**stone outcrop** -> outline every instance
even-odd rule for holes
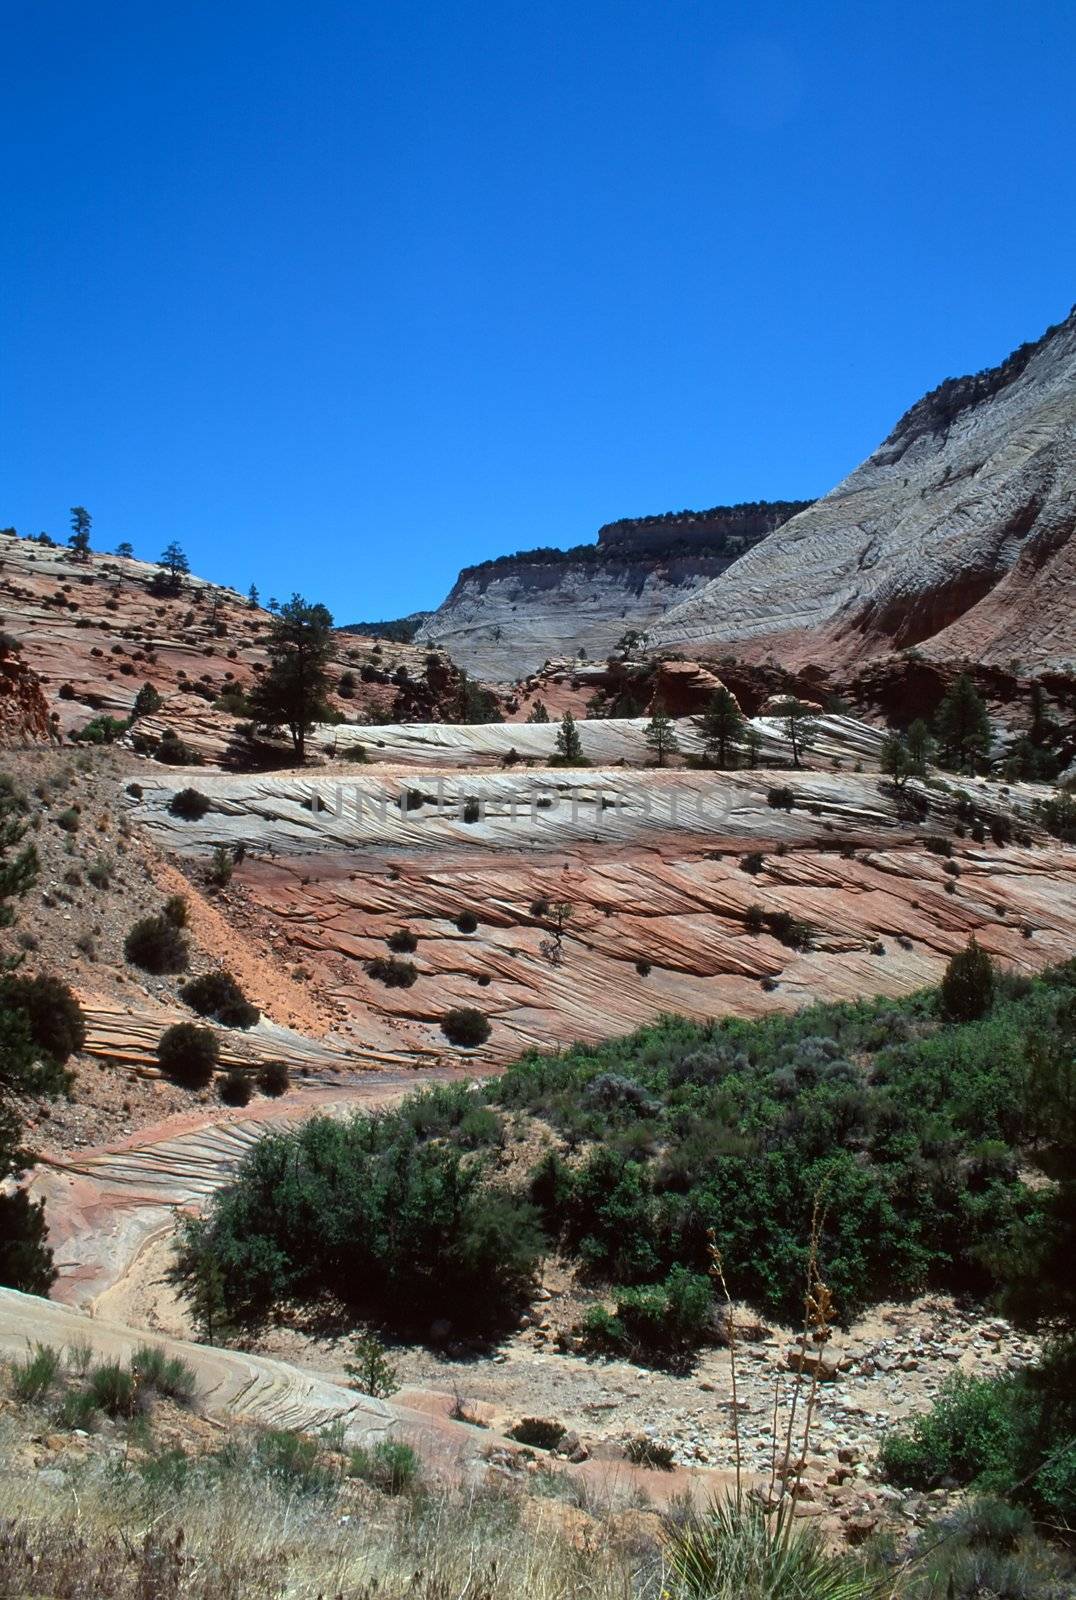
[[[1076,655],[1076,309],[1064,321],[993,369],[939,386],[910,409],[871,457],[831,492],[756,545],[720,576],[652,626],[651,643],[700,650],[729,649],[750,660],[771,655],[794,667],[810,660],[847,664],[863,656],[913,646],[940,660],[964,657],[997,665],[1017,659],[1027,667],[1063,666]]]
[[[542,549],[502,558],[463,570],[449,596],[424,624],[419,638],[434,641],[470,672],[493,681],[512,681],[538,669],[549,659],[568,656],[604,657],[628,631],[645,632],[657,618],[711,582],[745,551],[809,502],[767,502],[619,521],[602,527],[597,543],[568,550]]]
[[[54,737],[48,704],[39,678],[14,649],[6,649],[0,644],[0,747],[10,748],[43,743]]]

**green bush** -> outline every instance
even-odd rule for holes
[[[48,1395],[56,1381],[61,1367],[60,1353],[53,1346],[37,1343],[27,1356],[12,1361],[9,1370],[12,1393],[16,1401],[21,1404],[37,1404]]]
[[[973,1021],[989,1011],[993,1002],[994,988],[994,972],[989,957],[976,943],[974,937],[964,950],[954,955],[949,961],[941,983],[941,1007],[943,1016],[950,1021],[961,1022]]]
[[[474,1047],[482,1044],[489,1038],[491,1031],[490,1024],[482,1013],[473,1008],[464,1007],[451,1009],[444,1017],[441,1024],[442,1031],[450,1042],[460,1047]]]
[[[219,1044],[212,1030],[189,1023],[180,1023],[169,1027],[158,1042],[156,1052],[161,1069],[167,1076],[180,1085],[193,1089],[203,1088],[212,1080],[219,1057]]]
[[[185,820],[199,820],[209,811],[211,802],[207,796],[193,788],[187,787],[173,795],[168,808],[171,814]]]
[[[419,1459],[412,1447],[401,1441],[386,1439],[378,1442],[370,1449],[359,1447],[352,1450],[349,1465],[349,1476],[359,1478],[386,1494],[398,1495],[414,1487],[419,1478]]]
[[[369,976],[383,983],[388,987],[411,987],[418,978],[418,970],[415,963],[393,957],[376,957],[367,963],[366,970]]]
[[[399,929],[390,934],[386,941],[390,950],[397,954],[407,954],[412,953],[416,950],[418,942],[417,934],[408,929]]]
[[[526,1446],[546,1450],[554,1450],[558,1448],[567,1431],[563,1424],[551,1419],[526,1417],[507,1430],[507,1436],[517,1442]]]
[[[131,1358],[131,1370],[137,1382],[143,1387],[183,1403],[189,1402],[195,1392],[196,1380],[194,1370],[178,1356],[170,1356],[158,1346],[144,1344],[137,1348]]]
[[[478,927],[478,919],[474,911],[466,910],[457,915],[456,926],[459,931],[466,934],[474,933]]]
[[[187,1222],[181,1234],[176,1279],[185,1295],[197,1297],[208,1259],[219,1269],[222,1293],[232,1315],[253,1322],[280,1303],[335,1296],[364,1315],[376,1313],[395,1324],[425,1329],[433,1316],[482,1331],[501,1325],[522,1300],[544,1245],[532,1206],[512,1190],[490,1183],[485,1162],[444,1137],[473,1104],[473,1096],[456,1092],[414,1097],[392,1113],[346,1120],[312,1117],[293,1133],[269,1134],[257,1142],[232,1182],[216,1193],[203,1220]]]
[[[124,947],[125,956],[128,961],[155,975],[183,972],[188,965],[189,953],[187,941],[182,932],[170,918],[162,915],[144,917],[133,925],[126,937]]]
[[[109,1417],[132,1416],[137,1408],[137,1391],[134,1376],[118,1362],[108,1362],[100,1365],[91,1370],[88,1381],[88,1391],[96,1408],[105,1412]]]
[[[236,1067],[229,1070],[222,1079],[220,1087],[220,1096],[222,1101],[230,1106],[243,1107],[249,1103],[253,1094],[253,1084],[250,1076],[243,1068]]]
[[[217,970],[190,980],[180,988],[180,998],[201,1016],[208,1017],[224,1026],[246,1029],[257,1023],[261,1012],[246,1000],[234,978],[225,970]]]
[[[258,1071],[258,1087],[262,1094],[271,1097],[278,1097],[286,1093],[290,1085],[290,1076],[287,1064],[281,1061],[271,1061],[264,1064]]]
[[[32,1042],[60,1066],[83,1048],[86,1036],[85,1021],[81,1008],[72,990],[63,980],[48,974],[41,974],[33,977],[7,976],[0,982],[0,1006],[19,1014],[25,1019]]]

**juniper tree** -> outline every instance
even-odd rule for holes
[[[935,725],[939,741],[948,761],[956,765],[974,767],[975,763],[989,752],[991,737],[990,723],[985,703],[968,674],[961,674],[940,703],[935,719]]]
[[[796,697],[789,697],[778,714],[791,747],[794,767],[799,768],[801,755],[809,746],[817,728],[817,720],[811,708]]]
[[[565,710],[555,741],[559,758],[566,763],[579,762],[582,758],[582,744],[575,720],[570,710]]]
[[[166,570],[171,585],[176,588],[180,586],[183,576],[189,574],[190,570],[189,562],[184,552],[178,542],[173,540],[166,547],[159,559],[159,565]]]

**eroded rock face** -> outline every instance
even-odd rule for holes
[[[337,1038],[363,1057],[380,1048],[414,1060],[505,1061],[526,1048],[629,1031],[665,1011],[700,1018],[794,1008],[818,999],[902,992],[938,981],[947,959],[973,935],[1002,964],[1027,971],[1067,957],[1076,939],[1076,854],[1038,831],[1031,816],[1036,787],[964,784],[983,816],[1015,811],[1024,845],[979,844],[955,833],[957,794],[924,790],[927,816],[916,816],[873,774],[848,769],[879,743],[879,732],[843,718],[823,717],[811,755],[816,770],[802,772],[642,770],[644,720],[580,724],[594,767],[578,770],[499,768],[512,739],[540,762],[556,727],[382,728],[384,767],[369,765],[308,776],[199,777],[212,809],[197,823],[183,823],[167,810],[178,777],[144,785],[131,819],[197,874],[215,846],[243,840],[248,846],[227,903],[238,928],[301,962],[338,1013]],[[454,1053],[440,1030],[447,1010],[477,1007],[493,1025],[489,1043],[476,1052]],[[400,928],[416,935],[413,982],[392,988],[367,969]],[[574,908],[555,960],[543,901],[568,901]],[[783,732],[778,719],[757,719],[765,750],[776,757]],[[769,790],[778,781],[793,790],[793,809],[771,806]],[[788,942],[785,917],[810,926],[806,945]],[[697,747],[697,734],[686,721],[678,726],[685,752]],[[952,838],[951,859],[930,846],[939,833]],[[614,750],[627,765],[602,764]]]
[[[646,631],[656,619],[724,572],[737,557],[810,501],[759,503],[619,521],[602,527],[597,544],[567,551],[541,550],[465,568],[445,602],[427,619],[420,637],[434,640],[471,673],[493,681],[513,681],[538,669],[549,659],[585,655],[592,660],[606,655],[627,631]]]
[[[829,494],[755,546],[715,581],[671,611],[650,629],[653,644],[700,647],[736,644],[738,654],[756,659],[774,652],[785,666],[816,659],[832,663],[912,645],[939,659],[966,657],[986,662],[1058,667],[1076,654],[1076,309],[1066,320],[992,370],[942,385],[912,408],[873,455]]]
[[[38,676],[15,652],[0,652],[0,746],[7,748],[43,743],[54,737],[50,722],[49,707]]]

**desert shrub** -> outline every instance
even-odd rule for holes
[[[479,821],[481,813],[480,801],[476,798],[470,797],[465,801],[462,812],[463,823],[472,824]]]
[[[287,1064],[281,1061],[272,1061],[264,1064],[258,1071],[258,1085],[260,1092],[269,1097],[278,1097],[286,1093],[290,1084],[290,1076]]]
[[[220,1085],[220,1098],[227,1105],[239,1107],[247,1106],[253,1094],[253,1086],[250,1074],[240,1067],[234,1067],[225,1074]]]
[[[319,1299],[328,1292],[365,1315],[375,1312],[390,1324],[426,1330],[431,1317],[448,1318],[454,1326],[486,1331],[502,1325],[523,1298],[544,1244],[532,1206],[514,1191],[491,1183],[486,1162],[439,1135],[454,1110],[462,1118],[473,1097],[457,1092],[407,1100],[396,1112],[340,1120],[314,1116],[293,1132],[263,1136],[245,1159],[234,1180],[216,1193],[204,1218],[189,1221],[181,1231],[176,1278],[184,1292],[196,1295],[207,1258],[216,1263],[229,1309],[240,1320],[256,1320],[283,1301]],[[430,1132],[417,1129],[413,1115],[440,1106]]]
[[[474,1008],[463,1007],[450,1010],[444,1017],[441,1024],[442,1031],[452,1044],[462,1047],[473,1047],[483,1043],[490,1037],[491,1027],[485,1016]]]
[[[707,1337],[712,1328],[712,1295],[709,1278],[675,1265],[661,1283],[622,1287],[614,1291],[615,1311],[588,1318],[584,1326],[585,1337],[595,1346],[618,1349],[638,1360],[676,1361]]]
[[[788,786],[770,787],[767,796],[767,803],[770,808],[791,811],[795,805],[795,795],[793,790]]]
[[[39,1343],[24,1357],[14,1359],[9,1366],[9,1379],[13,1397],[19,1404],[38,1404],[48,1395],[57,1380],[61,1366],[61,1353],[51,1346]]]
[[[648,977],[652,969],[652,965],[648,960],[642,959],[638,959],[635,964],[636,971],[640,977]]]
[[[635,1465],[656,1470],[671,1471],[676,1466],[673,1448],[644,1434],[635,1436],[625,1444],[625,1457]]]
[[[418,976],[418,970],[415,963],[393,957],[376,957],[367,963],[366,970],[369,976],[391,988],[413,986]]]
[[[399,929],[389,935],[386,942],[390,950],[398,954],[412,953],[416,950],[418,942],[417,934],[408,929]]]
[[[256,1464],[275,1485],[290,1494],[306,1496],[327,1496],[335,1493],[338,1485],[337,1475],[330,1468],[319,1461],[319,1445],[317,1440],[305,1434],[285,1429],[269,1429],[259,1436],[255,1449]]]
[[[554,1450],[558,1448],[567,1431],[564,1425],[552,1419],[525,1417],[507,1430],[508,1437],[525,1446],[547,1450]]]
[[[761,906],[753,904],[748,907],[744,917],[744,923],[746,931],[753,935],[761,934],[765,926],[765,914]]]
[[[178,1356],[170,1356],[158,1346],[145,1344],[138,1347],[132,1355],[130,1365],[132,1374],[141,1386],[182,1403],[189,1402],[195,1390],[196,1380],[194,1370]]]
[[[135,1413],[137,1406],[137,1389],[133,1374],[118,1362],[108,1362],[91,1369],[88,1380],[88,1391],[96,1407],[111,1417],[130,1416]]]
[[[764,867],[764,856],[759,852],[753,852],[744,856],[740,862],[740,869],[751,875],[757,875]]]
[[[226,845],[217,845],[214,850],[210,865],[206,872],[206,881],[213,886],[220,888],[226,888],[232,879],[235,861],[232,851]]]
[[[175,894],[168,897],[165,901],[162,908],[162,915],[178,929],[182,929],[187,926],[188,918],[188,907],[186,897],[181,894]]]
[[[77,832],[80,825],[80,812],[77,806],[66,807],[55,816],[56,825],[66,832],[71,833]]]
[[[177,792],[170,801],[169,810],[172,815],[191,821],[199,820],[210,810],[210,801],[207,796],[193,788],[187,787]]]
[[[64,981],[48,973],[31,977],[9,975],[0,980],[0,1007],[17,1014],[24,1019],[32,1043],[60,1066],[84,1047],[86,1033],[84,1016],[74,993]]]
[[[257,1023],[260,1017],[259,1009],[246,1000],[234,977],[224,970],[216,970],[190,980],[180,988],[180,998],[201,1016],[208,1017],[224,1026],[245,1029]]]
[[[456,917],[456,926],[459,931],[465,934],[470,934],[476,932],[478,925],[478,919],[475,913],[469,910],[464,910]]]
[[[187,941],[181,930],[169,916],[161,914],[142,918],[135,923],[127,934],[124,945],[125,958],[131,963],[155,975],[183,972],[188,965],[189,953]]]
[[[154,758],[162,763],[175,766],[187,766],[202,765],[202,756],[187,744],[171,729],[165,729],[153,751]]]
[[[212,1030],[189,1023],[178,1023],[166,1029],[158,1043],[156,1051],[161,1070],[174,1081],[188,1088],[203,1088],[211,1081],[219,1058],[219,1044]]]
[[[87,870],[87,878],[91,885],[100,890],[108,890],[111,885],[111,867],[106,858],[98,856]]]
[[[768,931],[784,945],[797,950],[806,950],[811,948],[813,941],[813,932],[810,925],[794,917],[787,911],[763,913],[763,922]]]
[[[386,1494],[398,1495],[412,1488],[418,1482],[420,1465],[416,1452],[403,1441],[385,1439],[377,1442],[372,1448],[358,1447],[352,1450],[348,1467],[349,1476],[359,1478]]]

